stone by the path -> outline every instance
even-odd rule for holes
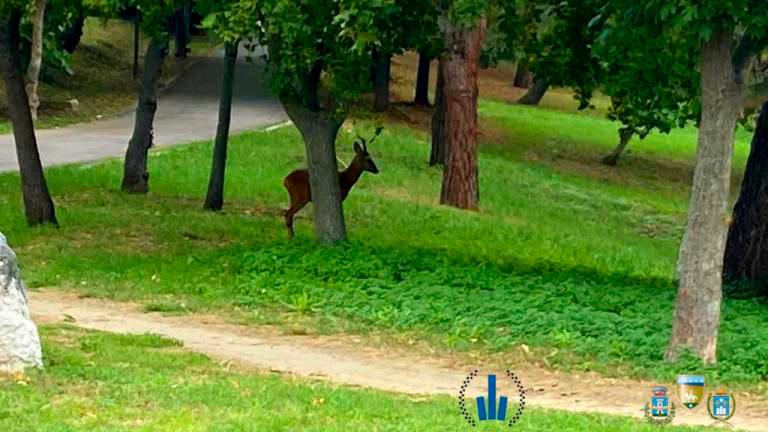
[[[29,314],[25,289],[21,278],[16,255],[8,245],[5,236],[0,233],[0,372],[11,373],[21,372],[27,367],[43,367],[40,341],[37,329]]]

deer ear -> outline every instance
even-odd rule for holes
[[[354,149],[357,154],[362,153],[363,151],[359,143],[360,142],[355,142],[354,145]]]

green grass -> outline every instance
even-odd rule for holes
[[[41,330],[47,364],[45,370],[15,379],[0,379],[0,430],[11,432],[43,431],[48,432],[101,431],[285,431],[292,430],[329,432],[344,431],[437,431],[470,429],[459,415],[456,400],[450,397],[413,398],[376,391],[348,389],[319,382],[288,379],[273,374],[244,373],[228,370],[202,356],[179,349],[178,342],[151,335],[137,336],[117,335],[83,330],[68,326],[43,326]],[[528,431],[653,431],[657,428],[634,419],[533,409],[525,411],[515,430]],[[671,431],[704,430],[699,428],[666,427]],[[475,430],[498,430],[494,427],[482,425]]]
[[[149,196],[128,196],[118,192],[121,162],[57,168],[47,171],[62,229],[28,229],[22,220],[17,175],[7,174],[0,177],[0,224],[24,261],[25,277],[32,286],[60,286],[93,295],[148,302],[147,309],[180,313],[185,311],[216,311],[246,322],[301,326],[305,331],[379,333],[425,341],[438,348],[479,354],[505,353],[504,358],[530,361],[568,370],[594,370],[603,373],[669,380],[682,370],[705,372],[713,380],[755,387],[768,378],[768,305],[754,300],[726,300],[717,366],[703,368],[688,356],[676,365],[663,362],[663,353],[671,330],[675,291],[674,262],[685,221],[691,155],[695,143],[689,130],[669,138],[648,138],[617,169],[600,166],[599,157],[612,145],[616,125],[594,117],[483,102],[480,111],[487,126],[480,158],[481,212],[462,212],[437,205],[441,174],[424,163],[428,153],[427,135],[391,124],[371,150],[382,172],[379,176],[366,175],[345,204],[350,242],[337,248],[319,248],[313,241],[311,221],[302,213],[295,242],[288,242],[280,214],[287,200],[280,179],[303,161],[303,148],[295,129],[250,133],[233,138],[223,214],[209,214],[200,210],[208,175],[211,143],[155,152],[150,160],[152,193]],[[350,159],[353,134],[345,132],[338,141],[342,160]],[[650,139],[678,139],[667,152]],[[521,343],[532,348],[532,353],[522,360],[516,354]],[[743,160],[746,148],[742,138],[737,146],[737,160]]]

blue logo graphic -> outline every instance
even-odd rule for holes
[[[506,418],[506,414],[508,399],[505,395],[499,398],[498,412],[496,405],[496,375],[490,374],[492,375],[488,375],[488,391],[487,410],[486,412],[485,397],[479,395],[476,399],[478,416],[480,421],[495,420],[504,421]]]
[[[497,383],[497,374],[488,374],[487,379],[487,394],[475,396],[475,404],[466,398],[468,389],[471,383],[479,374],[478,370],[474,370],[467,376],[462,385],[459,394],[459,403],[460,413],[470,426],[476,426],[478,421],[497,421],[506,422],[507,426],[511,427],[518,422],[525,408],[525,391],[521,382],[515,373],[508,370],[501,377],[502,383]],[[472,409],[472,405],[476,405],[476,416],[470,413]],[[508,395],[498,395],[505,389]]]
[[[727,394],[726,396],[715,396],[713,399],[714,410],[714,415],[718,417],[725,417],[729,416],[730,412],[730,398]]]

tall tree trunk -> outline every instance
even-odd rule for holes
[[[549,87],[548,82],[543,78],[535,77],[533,85],[518,101],[519,104],[537,106],[540,102],[544,96]]]
[[[768,169],[768,101],[761,108],[754,135],[739,198],[733,210],[732,222],[729,229],[724,260],[724,280],[729,283],[747,282],[747,284],[737,284],[745,293],[752,292],[752,288],[760,288],[765,290],[768,282],[768,178],[765,174]]]
[[[220,100],[218,125],[214,147],[211,171],[206,199],[204,205],[205,210],[220,211],[223,207],[225,175],[228,141],[230,128],[233,91],[238,50],[238,41],[225,44],[225,59],[222,89]]]
[[[35,5],[35,14],[33,20],[33,27],[30,62],[25,75],[26,90],[28,97],[30,110],[33,121],[37,119],[40,102],[38,91],[39,81],[39,77],[42,65],[45,11],[47,6],[47,0],[36,0]]]
[[[281,98],[282,103],[288,115],[299,130],[304,140],[309,172],[311,196],[314,207],[314,221],[316,236],[319,242],[326,244],[334,244],[346,239],[346,229],[342,205],[338,173],[335,143],[339,129],[343,123],[342,119],[327,111],[312,111],[291,99]]]
[[[735,75],[732,52],[732,31],[714,33],[711,40],[703,44],[700,65],[701,75],[702,109],[697,150],[697,158],[689,208],[688,223],[680,250],[678,265],[679,290],[676,303],[672,335],[665,357],[670,360],[676,360],[684,348],[691,348],[707,365],[716,362],[717,339],[720,321],[722,289],[722,271],[727,229],[727,211],[732,153],[737,116],[743,101],[743,86]]]
[[[513,83],[514,87],[523,88],[530,88],[533,81],[533,77],[526,64],[520,63],[517,68]]]
[[[63,31],[60,37],[60,47],[71,54],[74,53],[81,40],[83,33],[83,29],[86,17],[84,12],[80,11],[78,15],[73,20],[69,26]]]
[[[622,128],[619,132],[619,143],[615,149],[608,155],[603,158],[602,162],[607,165],[612,166],[616,166],[619,160],[625,149],[629,143],[634,133],[632,129]]]
[[[122,190],[131,193],[147,193],[149,189],[148,185],[149,175],[147,168],[148,152],[152,145],[153,137],[153,123],[157,107],[157,85],[161,76],[163,62],[168,52],[168,39],[164,36],[151,38],[144,62],[144,70],[136,113],[134,131],[127,150],[124,163],[124,173],[122,183]]]
[[[188,40],[189,34],[188,30],[189,24],[188,6],[185,6],[177,11],[174,16],[175,52],[175,57],[180,58],[186,58],[189,51],[188,46],[189,38]]]
[[[416,85],[414,100],[414,105],[429,106],[429,99],[428,95],[429,89],[429,81],[431,60],[425,51],[419,51],[419,58]]]
[[[390,54],[379,52],[375,57],[375,74],[374,85],[375,93],[374,112],[384,112],[389,108],[390,84],[391,56]]]
[[[0,69],[5,85],[9,116],[12,124],[15,143],[20,172],[23,199],[25,207],[25,213],[28,224],[33,225],[48,223],[57,225],[54,205],[49,193],[40,158],[22,72],[19,62],[19,46],[20,36],[19,27],[23,11],[19,10],[13,10],[6,16],[0,16]]]
[[[481,50],[486,31],[486,21],[482,18],[473,29],[464,29],[448,23],[444,34],[447,51],[444,68],[445,132],[447,150],[441,193],[441,203],[463,209],[476,209],[479,201],[479,189],[477,167],[477,100],[478,96],[477,77]]]
[[[432,119],[431,126],[432,132],[430,158],[429,162],[430,166],[441,165],[445,163],[447,149],[445,133],[445,114],[446,110],[444,92],[445,81],[443,72],[445,65],[444,59],[440,58],[438,65],[438,73],[435,98],[435,108]]]

